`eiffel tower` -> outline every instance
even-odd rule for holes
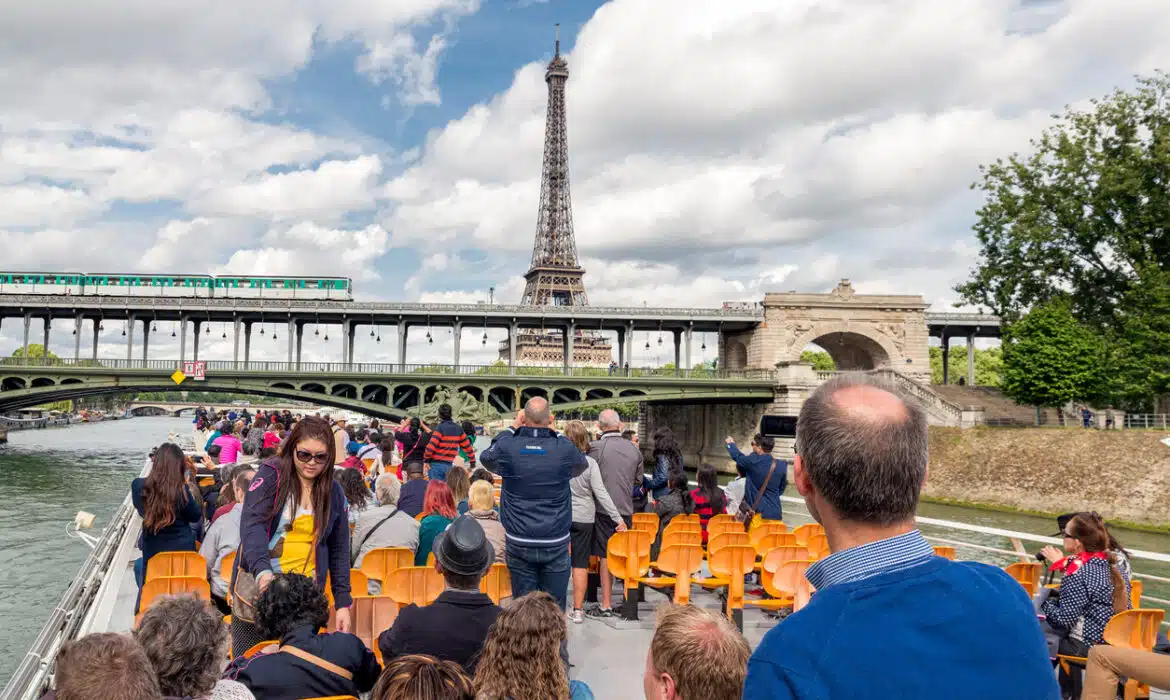
[[[554,56],[547,67],[545,78],[548,89],[548,100],[540,198],[534,247],[529,270],[525,275],[526,282],[521,305],[578,306],[589,305],[583,279],[585,271],[579,264],[573,228],[569,173],[565,89],[569,74],[567,60],[559,53],[559,24]],[[562,364],[565,359],[561,332],[541,330],[521,333],[517,339],[517,362],[554,366]],[[605,366],[612,360],[612,349],[607,339],[598,333],[578,332],[574,339],[573,366]],[[506,340],[500,347],[502,359],[508,357],[508,345]]]

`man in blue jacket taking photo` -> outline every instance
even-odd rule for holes
[[[482,455],[481,462],[503,479],[499,513],[507,536],[506,562],[510,572],[513,595],[517,598],[534,590],[547,591],[565,609],[571,569],[569,547],[572,518],[570,480],[587,470],[587,459],[569,440],[550,428],[552,418],[547,399],[536,397],[529,400],[518,414],[511,428],[502,432]]]

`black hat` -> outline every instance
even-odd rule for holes
[[[1063,514],[1057,517],[1057,522],[1059,531],[1051,536],[1056,537],[1063,537],[1066,526],[1073,518],[1080,513],[1069,513]]]
[[[435,538],[433,549],[437,561],[444,571],[463,576],[480,576],[491,566],[495,558],[494,548],[486,536],[483,529],[472,516],[466,514],[459,517]]]

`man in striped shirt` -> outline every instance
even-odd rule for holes
[[[425,449],[424,460],[429,463],[429,479],[434,480],[445,480],[448,471],[461,449],[467,458],[469,471],[475,470],[476,464],[475,449],[463,428],[452,420],[452,407],[448,404],[444,403],[439,406],[438,413],[440,421],[432,433],[431,438]]]

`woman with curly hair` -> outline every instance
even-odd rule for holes
[[[433,480],[428,483],[424,499],[419,532],[419,543],[416,553],[415,566],[425,566],[432,549],[435,537],[446,529],[458,515],[451,490],[443,481]]]
[[[474,686],[459,664],[453,661],[441,661],[432,656],[415,654],[398,657],[388,663],[371,694],[371,700],[475,700]]]
[[[683,468],[683,461],[681,451],[672,431],[668,428],[662,428],[654,433],[653,439],[654,443],[653,456],[655,463],[655,470],[652,477],[646,480],[643,486],[653,497],[657,501],[669,491],[669,477],[672,472],[681,472]]]
[[[228,630],[219,612],[207,602],[192,595],[165,596],[146,610],[133,635],[145,652],[164,696],[200,700],[252,700],[254,696],[243,684],[230,680],[220,680],[228,645]]]
[[[298,700],[302,698],[359,695],[373,688],[382,670],[374,655],[357,636],[343,632],[318,634],[329,622],[329,604],[319,586],[309,578],[298,574],[280,574],[275,576],[260,597],[256,607],[259,626],[266,638],[279,641],[249,659],[237,658],[224,676],[245,684],[258,700]]]
[[[241,545],[233,571],[231,592],[233,601],[232,628],[233,649],[245,650],[265,639],[256,626],[255,601],[278,573],[297,573],[312,578],[323,591],[328,576],[336,609],[336,629],[347,633],[351,628],[351,616],[349,524],[346,515],[346,499],[343,487],[334,480],[334,442],[331,427],[322,418],[308,417],[296,424],[276,457],[267,460],[259,467],[245,495],[240,525]]]
[[[342,487],[348,506],[348,522],[352,525],[356,523],[360,515],[372,506],[372,498],[364,478],[357,468],[338,469],[338,480]]]
[[[200,525],[203,517],[203,502],[191,485],[189,469],[181,449],[173,443],[166,443],[157,448],[153,456],[151,470],[147,477],[133,479],[131,486],[132,503],[142,519],[141,566],[136,563],[135,570],[139,587],[144,583],[146,567],[155,553],[171,551],[196,551],[197,532],[194,528]]]
[[[569,680],[559,651],[567,639],[566,620],[554,598],[546,592],[535,591],[517,599],[500,613],[485,642],[474,679],[478,700],[590,700],[594,697],[588,686],[581,681]]]

